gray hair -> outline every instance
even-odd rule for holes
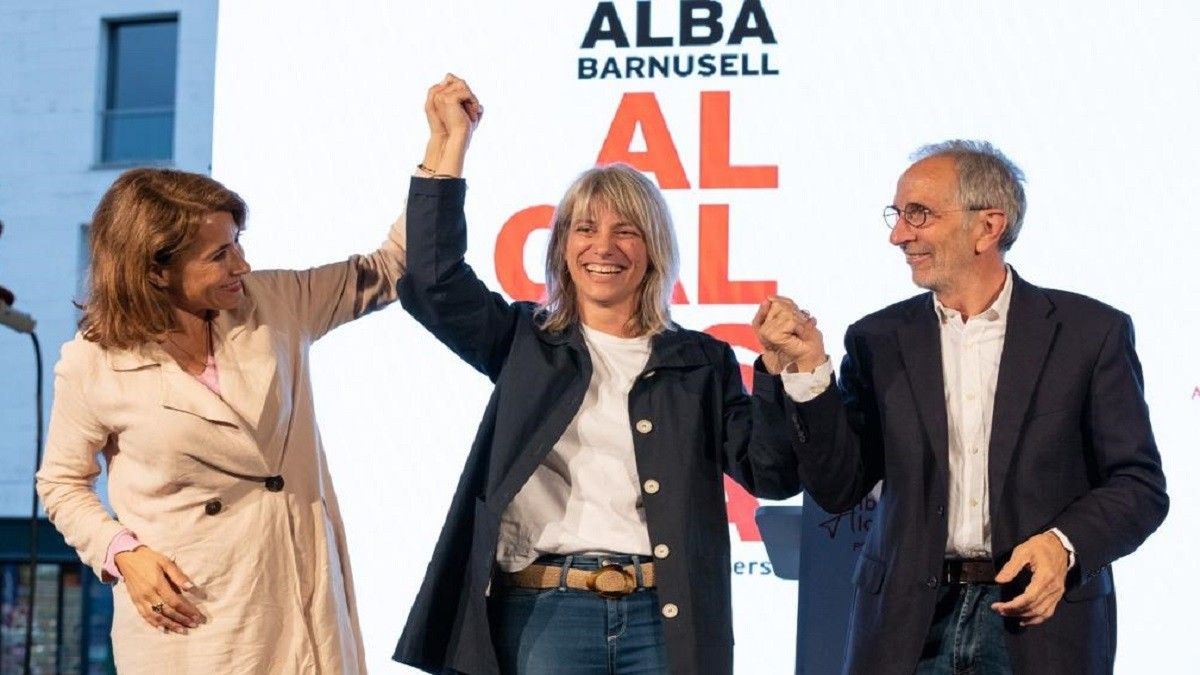
[[[992,208],[1004,211],[1008,219],[1007,228],[999,242],[1000,251],[1006,252],[1012,247],[1019,235],[1026,209],[1026,199],[1023,186],[1025,176],[1022,170],[999,150],[986,141],[954,139],[923,146],[910,156],[913,162],[937,156],[948,156],[954,158],[958,179],[958,199],[963,208]]]
[[[637,307],[630,326],[637,335],[652,335],[675,327],[670,315],[670,302],[679,271],[679,253],[669,210],[659,189],[639,171],[625,164],[615,163],[590,169],[579,176],[568,189],[553,215],[546,261],[546,298],[542,328],[551,331],[561,331],[580,320],[575,286],[568,271],[566,259],[566,244],[572,223],[591,214],[596,207],[603,205],[641,230],[647,246],[648,267],[640,289]]]

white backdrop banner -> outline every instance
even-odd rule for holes
[[[1190,609],[1200,603],[1196,585],[1179,572],[1200,556],[1191,526],[1200,510],[1183,477],[1200,473],[1200,372],[1196,218],[1200,216],[1200,86],[1200,62],[1193,49],[1200,13],[1193,2],[1036,3],[773,0],[440,2],[265,0],[220,4],[213,175],[246,197],[252,211],[244,242],[257,268],[310,266],[373,249],[399,211],[427,134],[422,108],[426,88],[450,71],[468,80],[488,110],[467,162],[470,263],[493,288],[516,300],[539,297],[550,209],[576,174],[597,162],[625,161],[646,172],[663,190],[673,211],[683,257],[674,317],[732,343],[743,363],[752,362],[756,345],[747,325],[760,298],[775,291],[792,296],[819,316],[835,361],[843,329],[861,315],[917,292],[880,216],[914,148],[952,137],[990,139],[1027,171],[1030,208],[1023,233],[1008,259],[1030,282],[1089,294],[1130,312],[1136,320],[1149,400],[1174,502],[1164,529],[1117,567],[1121,623],[1118,672],[1171,672],[1184,664]],[[378,672],[402,671],[388,659],[422,577],[490,387],[396,307],[343,327],[314,347],[317,407],[331,468],[346,519],[369,663]],[[758,500],[732,487],[728,492],[738,673],[784,673],[792,671],[796,606],[794,583],[775,578],[752,517]]]

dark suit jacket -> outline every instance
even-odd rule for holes
[[[1129,316],[1082,295],[1034,287],[1015,275],[998,380],[988,461],[993,556],[999,567],[1026,538],[1057,526],[1076,548],[1076,564],[1067,578],[1067,591],[1054,616],[1044,624],[1024,629],[1009,624],[1007,644],[1017,673],[1110,673],[1115,650],[1116,620],[1111,562],[1135,550],[1163,520],[1168,508],[1165,482],[1144,399],[1142,377]],[[809,495],[830,513],[848,510],[882,480],[880,508],[853,577],[854,589],[845,668],[846,673],[912,673],[932,619],[947,535],[948,437],[939,330],[931,293],[923,294],[871,314],[848,328],[839,384],[799,408],[808,451],[802,454],[800,473]],[[1010,597],[1021,589],[1005,588]]]

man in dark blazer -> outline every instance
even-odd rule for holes
[[[902,250],[917,285],[931,291],[875,312],[849,327],[845,340],[846,355],[836,383],[814,320],[787,299],[773,299],[770,311],[799,317],[794,335],[764,347],[767,355],[813,377],[812,398],[799,404],[797,428],[806,447],[799,470],[809,495],[830,513],[848,510],[882,480],[880,508],[856,569],[845,668],[846,673],[1111,673],[1117,636],[1112,561],[1134,551],[1163,520],[1169,507],[1164,477],[1149,420],[1130,317],[1083,295],[1035,287],[1021,279],[1003,260],[1020,230],[1025,207],[1022,172],[989,143],[952,141],[925,148],[899,180],[894,202],[885,212],[891,243]]]

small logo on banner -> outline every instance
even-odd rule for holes
[[[735,16],[725,12],[725,4],[716,0],[681,0],[678,4],[678,21],[671,31],[662,27],[671,19],[664,10],[669,3],[640,0],[633,15],[621,13],[613,1],[598,2],[579,48],[587,52],[577,59],[577,75],[579,80],[634,79],[682,79],[691,78],[771,76],[780,74],[771,61],[772,52],[766,47],[778,44],[762,0],[743,0]],[[595,50],[605,48],[616,50],[614,55],[595,55]],[[720,47],[719,51],[706,48]]]
[[[1194,387],[1191,398],[1194,400],[1200,399],[1200,384]]]
[[[835,540],[841,530],[843,540],[849,539],[851,549],[856,552],[861,550],[865,542],[866,535],[870,532],[878,502],[873,492],[865,497],[850,510],[830,516],[818,524],[825,532],[830,540]]]

